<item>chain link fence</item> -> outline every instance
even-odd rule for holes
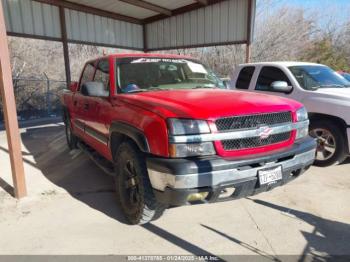
[[[53,117],[57,117],[61,115],[61,111],[60,94],[66,87],[67,89],[66,81],[60,80],[52,80],[45,76],[41,79],[31,78],[14,78],[13,82],[17,111],[17,117],[19,121],[32,120],[42,118]],[[0,122],[3,122],[3,112],[2,101],[0,104]]]

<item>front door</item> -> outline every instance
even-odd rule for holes
[[[110,98],[92,97],[86,97],[85,103],[87,108],[85,119],[85,129],[86,141],[100,153],[105,156],[109,153],[108,148],[109,135],[109,131],[107,125],[106,112],[111,111],[110,104]],[[102,59],[97,62],[96,67],[96,71],[94,75],[93,81],[98,82],[102,82],[106,90],[110,91],[109,74],[109,68],[110,68],[108,59]]]
[[[288,77],[283,71],[283,70],[277,67],[271,66],[265,66],[263,67],[262,67],[257,78],[256,84],[254,88],[256,92],[257,91],[265,92],[270,94],[273,95],[288,97],[290,95],[285,93],[276,91],[271,86],[273,82],[278,81],[282,81],[286,82],[290,86],[292,85],[291,82]]]
[[[88,107],[88,97],[81,94],[81,88],[83,84],[89,81],[92,81],[95,71],[94,62],[88,62],[85,66],[80,79],[79,84],[78,91],[74,94],[73,99],[73,127],[75,132],[79,137],[84,138],[85,138],[85,124],[87,115]]]

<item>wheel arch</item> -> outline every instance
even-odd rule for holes
[[[140,150],[141,151],[145,153],[150,153],[150,149],[149,144],[147,138],[143,132],[139,129],[129,124],[122,122],[118,121],[111,123],[110,132],[110,148],[113,159],[114,159],[116,151],[119,145],[126,140],[130,140],[135,143]]]
[[[310,122],[311,124],[316,121],[323,120],[329,121],[336,125],[339,129],[343,135],[347,143],[347,145],[349,144],[349,139],[347,135],[347,128],[348,126],[344,119],[341,118],[336,116],[320,113],[316,113],[310,112],[309,115]],[[349,147],[348,145],[347,148],[348,154],[350,151]]]

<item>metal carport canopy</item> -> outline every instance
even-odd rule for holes
[[[146,51],[231,44],[244,44],[250,41],[253,14],[255,9],[255,0],[149,0],[145,1],[135,0],[71,0],[67,1],[61,0],[2,0],[3,4],[7,31],[9,35],[38,38],[61,41],[63,32],[60,28],[60,7],[64,8],[64,18],[66,22],[67,42],[98,45]]]
[[[15,102],[13,91],[9,54],[6,39],[6,35],[32,38],[62,42],[67,83],[70,84],[70,68],[68,43],[75,43],[138,50],[146,52],[150,51],[237,44],[247,44],[246,60],[249,61],[250,53],[250,45],[252,38],[256,4],[255,0],[102,0],[1,0],[0,13],[0,74],[0,88],[4,109],[4,117],[7,134],[15,192],[15,196],[19,198],[26,195],[26,191],[19,135]]]

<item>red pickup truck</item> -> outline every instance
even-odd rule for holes
[[[295,101],[268,95],[247,93],[239,91],[225,90],[222,81],[207,67],[191,57],[159,54],[115,54],[87,62],[80,77],[79,83],[72,83],[70,87],[62,96],[67,141],[70,148],[80,147],[105,171],[115,177],[117,198],[123,213],[131,224],[142,224],[158,218],[166,208],[188,204],[217,202],[252,195],[282,185],[303,173],[314,161],[316,143],[308,134],[309,119],[305,108],[299,103]]]

